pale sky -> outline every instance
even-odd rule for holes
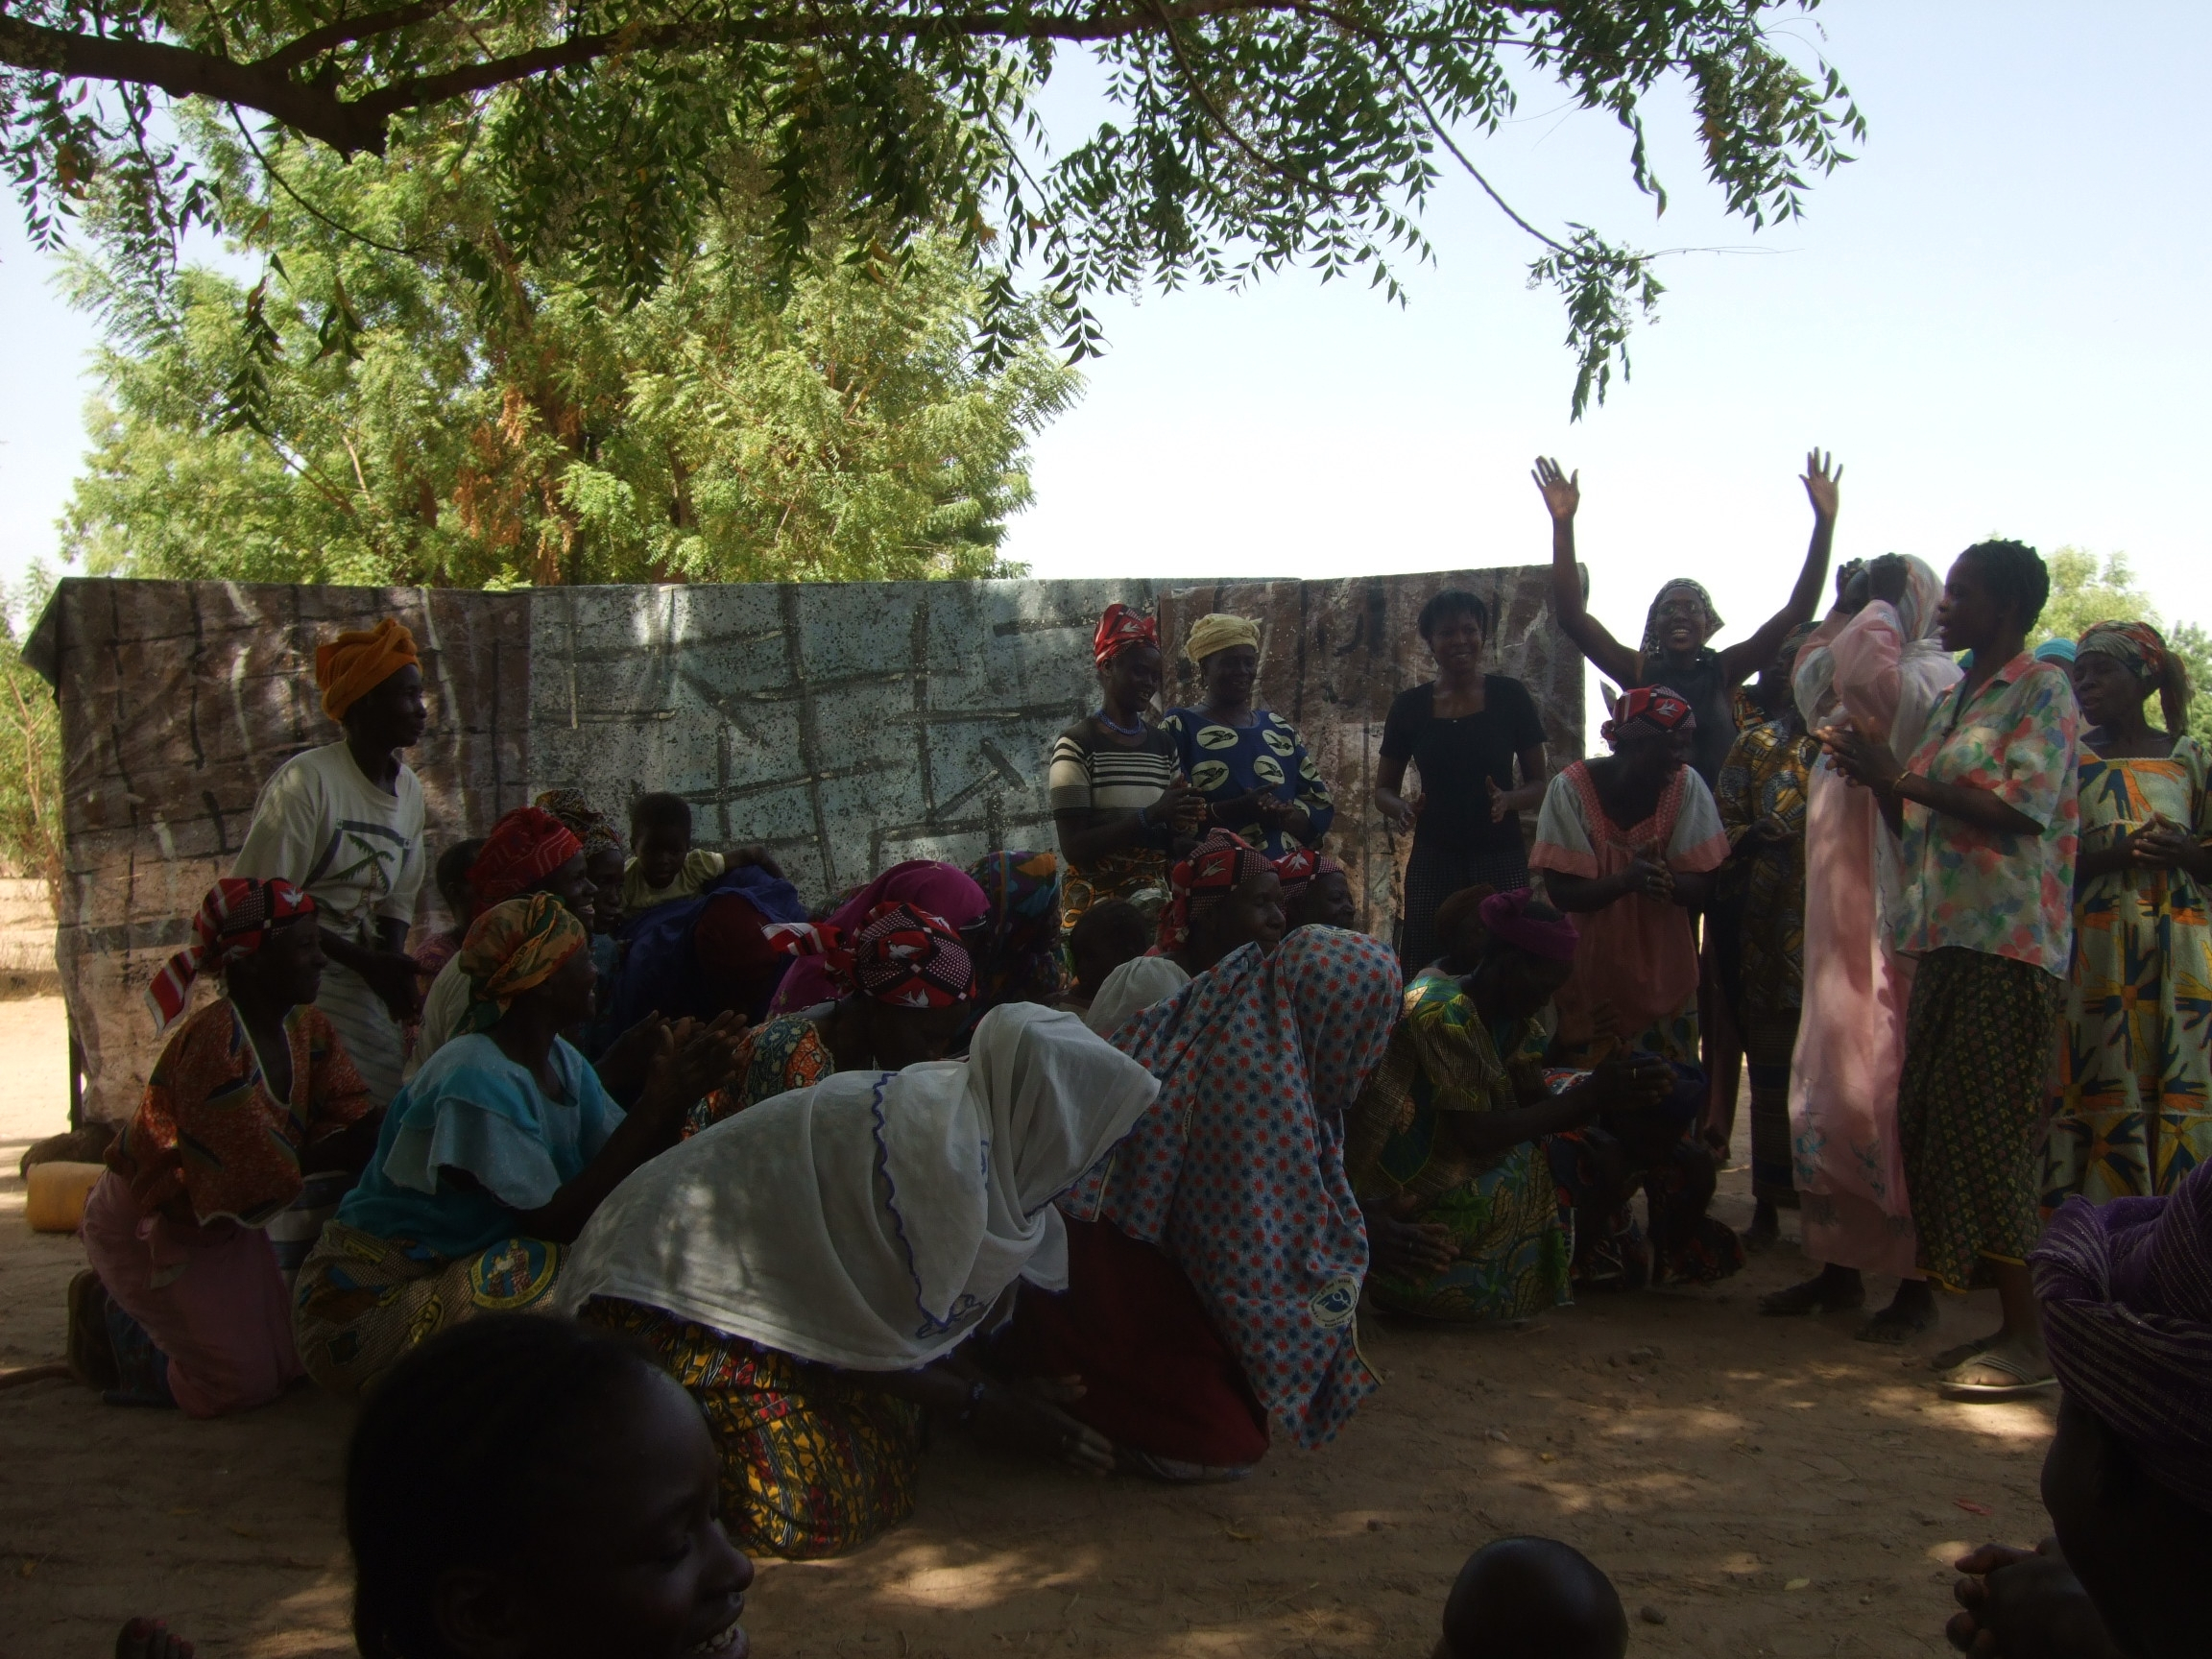
[[[1807,220],[1757,234],[1724,217],[1700,170],[1680,88],[1657,93],[1647,113],[1672,205],[1661,221],[1627,183],[1625,135],[1536,87],[1518,123],[1473,154],[1523,214],[1549,227],[1581,219],[1640,246],[1743,249],[1666,260],[1661,320],[1632,341],[1635,374],[1577,426],[1565,420],[1573,376],[1558,300],[1522,285],[1532,247],[1462,180],[1450,181],[1426,220],[1438,263],[1411,274],[1409,305],[1292,272],[1243,294],[1194,291],[1099,307],[1112,349],[1088,367],[1088,396],[1035,443],[1036,508],[1016,520],[1006,550],[1041,575],[1338,575],[1542,561],[1549,529],[1527,471],[1541,452],[1582,473],[1581,544],[1598,614],[1630,639],[1662,576],[1703,579],[1737,637],[1783,602],[1803,553],[1811,517],[1795,476],[1814,443],[1846,465],[1838,555],[1916,552],[1938,565],[1986,533],[2128,554],[2168,619],[2212,620],[2204,581],[2208,346],[2212,141],[2196,78],[2212,54],[2212,7],[1833,0],[1789,30],[1839,65],[1871,127],[1858,162],[1813,184]],[[81,453],[86,322],[60,305],[11,211],[0,252],[10,396],[0,402],[0,576],[46,556]],[[1069,74],[1046,107],[1054,121],[1095,119],[1083,76]]]

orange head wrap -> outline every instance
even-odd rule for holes
[[[401,667],[419,663],[416,644],[408,628],[389,616],[368,631],[349,631],[316,648],[315,672],[325,712],[334,720],[342,720],[347,709]]]

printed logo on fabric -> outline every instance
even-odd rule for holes
[[[1356,1310],[1358,1294],[1358,1281],[1348,1276],[1334,1281],[1325,1286],[1310,1299],[1310,1310],[1316,1323],[1324,1328],[1333,1329],[1350,1323]]]

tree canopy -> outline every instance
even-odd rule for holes
[[[573,266],[579,277],[636,302],[699,247],[731,183],[720,160],[734,133],[759,138],[775,252],[795,263],[821,224],[859,224],[901,257],[946,233],[984,261],[982,349],[991,365],[1021,349],[1031,321],[1022,289],[1053,302],[1059,347],[1077,357],[1099,343],[1087,301],[1153,284],[1238,281],[1291,264],[1369,279],[1396,294],[1399,261],[1427,255],[1417,218],[1448,164],[1484,180],[1467,148],[1518,108],[1517,83],[1547,82],[1623,125],[1633,180],[1665,205],[1644,139],[1644,103],[1663,83],[1679,84],[1693,105],[1710,182],[1754,227],[1800,213],[1808,179],[1838,166],[1863,123],[1839,75],[1822,60],[1800,67],[1776,45],[1776,25],[1814,10],[1811,0],[981,0],[963,10],[918,0],[694,0],[682,8],[627,0],[426,0],[356,12],[344,0],[13,0],[0,22],[0,147],[36,238],[51,243],[90,198],[108,200],[119,249],[156,270],[193,227],[221,220],[223,189],[185,108],[225,110],[282,190],[308,152],[373,158],[458,122],[488,168],[497,236],[520,261]],[[1538,244],[1529,274],[1562,293],[1576,367],[1574,412],[1603,393],[1633,324],[1659,297],[1650,256],[1576,223],[1545,229],[1490,194]],[[1059,52],[1073,45],[1102,60],[1113,119],[1058,147],[1036,112]]]
[[[1031,336],[986,372],[970,348],[982,299],[974,264],[950,238],[924,237],[902,258],[810,252],[787,268],[771,249],[773,211],[739,147],[723,157],[733,176],[694,247],[630,305],[577,278],[572,266],[517,260],[496,234],[493,172],[457,125],[348,164],[326,150],[293,158],[294,189],[257,198],[251,151],[213,124],[196,137],[224,191],[226,221],[263,260],[260,282],[197,264],[157,284],[127,261],[73,261],[77,300],[102,312],[110,342],[99,358],[92,451],[66,517],[64,550],[98,574],[462,586],[671,580],[904,579],[995,574],[1005,517],[1027,503],[1026,440],[1072,397],[1078,376]]]

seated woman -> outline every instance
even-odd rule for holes
[[[1687,702],[1665,687],[1626,690],[1600,733],[1614,751],[1609,757],[1571,763],[1552,779],[1539,817],[1529,866],[1542,874],[1549,901],[1581,919],[1575,973],[1556,998],[1561,1022],[1554,1054],[1570,1065],[1586,1065],[1621,1046],[1690,1063],[1697,1059],[1697,947],[1689,913],[1710,895],[1710,873],[1725,861],[1730,849],[1711,791],[1688,763],[1696,722]]]
[[[1285,933],[1284,889],[1278,864],[1229,830],[1215,830],[1169,874],[1169,900],[1161,911],[1156,950],[1123,964],[1106,977],[1084,1019],[1094,1031],[1108,1036],[1142,1010],[1164,999],[1244,944],[1257,944],[1263,952],[1273,950]]]
[[[1306,926],[1322,926],[1349,929],[1358,927],[1358,915],[1344,866],[1329,854],[1301,849],[1278,860],[1278,873],[1283,884],[1286,929]]]
[[[1080,1388],[1067,1410],[1118,1444],[1124,1466],[1170,1479],[1220,1478],[1249,1467],[1266,1452],[1271,1419],[1308,1449],[1331,1439],[1377,1382],[1358,1354],[1354,1317],[1369,1256],[1358,1204],[1344,1172],[1342,1117],[1382,1058],[1403,993],[1395,954],[1377,939],[1331,929],[1302,928],[1270,952],[1246,945],[1116,1033],[1117,1043],[1160,1079],[1160,1097],[1111,1159],[1061,1202],[1069,1220],[1070,1287],[1064,1295],[1023,1291],[1010,1336],[1008,1358],[1019,1372]]]
[[[2197,1575],[2212,1546],[2212,1412],[2208,1412],[2206,1379],[2212,1376],[2212,1167],[2200,1163],[2162,1196],[2123,1196],[2099,1204],[2068,1195],[2029,1257],[2050,1358],[2064,1390],[2039,1487],[2056,1534],[2033,1552],[1987,1543],[1956,1564],[1972,1578],[1957,1586],[1962,1607],[1947,1630],[1954,1645],[1973,1654],[2064,1659],[2191,1659],[2205,1649],[2203,1597]]]
[[[849,938],[886,903],[904,903],[916,911],[943,919],[958,936],[985,923],[990,902],[975,880],[953,865],[930,860],[909,860],[892,867],[837,904],[822,920],[840,935]],[[823,959],[804,956],[792,963],[767,1011],[771,1017],[796,1012],[831,1000],[836,992]]]
[[[807,927],[807,912],[793,884],[759,865],[735,865],[711,878],[697,896],[664,902],[628,920],[622,930],[622,955],[618,973],[601,988],[609,1012],[603,1023],[609,1033],[619,1034],[649,1015],[708,1021],[728,1010],[756,1024],[761,1021],[802,945],[791,929]]]
[[[1575,1231],[1559,1205],[1547,1142],[1551,1135],[1597,1126],[1601,1116],[1637,1110],[1669,1094],[1674,1081],[1663,1063],[1647,1056],[1612,1060],[1556,1093],[1547,1086],[1541,1061],[1545,1034],[1539,1017],[1571,974],[1578,936],[1572,923],[1525,889],[1480,901],[1481,941],[1464,976],[1431,968],[1416,977],[1382,1068],[1363,1092],[1347,1124],[1347,1168],[1367,1217],[1374,1264],[1366,1283],[1370,1300],[1389,1311],[1465,1322],[1521,1319],[1570,1301]]]
[[[1069,1011],[1087,1016],[1114,970],[1143,955],[1155,937],[1155,926],[1136,905],[1124,900],[1111,899],[1095,902],[1067,933],[1067,951],[1072,980],[1059,1006]]]
[[[904,902],[878,905],[848,941],[839,942],[831,929],[789,930],[785,940],[823,963],[833,998],[748,1027],[735,1041],[731,1079],[693,1107],[685,1133],[688,1136],[778,1094],[810,1086],[836,1071],[887,1071],[944,1057],[967,1023],[975,997],[975,978],[968,948],[947,921]]]
[[[1052,1202],[1125,1134],[1158,1093],[1151,1075],[1062,1012],[1019,1002],[987,1013],[966,1061],[919,1064],[894,1073],[844,1073],[759,1105],[665,1155],[625,1182],[586,1228],[559,1286],[558,1300],[589,1320],[637,1334],[704,1406],[720,1452],[726,1523],[745,1548],[796,1559],[847,1551],[905,1519],[913,1507],[925,1410],[1015,1448],[1103,1469],[1112,1457],[1105,1441],[1032,1397],[986,1378],[960,1352],[1019,1280],[1056,1288],[1068,1283],[1066,1229]]]
[[[676,1142],[688,1106],[728,1075],[733,1034],[726,1025],[662,1027],[641,1094],[627,1117],[609,1097],[591,1068],[559,1033],[590,1014],[595,977],[584,926],[551,894],[537,893],[490,907],[471,926],[457,961],[472,991],[464,1032],[440,1048],[392,1102],[371,1165],[301,1268],[293,1321],[301,1358],[319,1384],[353,1395],[433,1332],[482,1311],[522,1310],[542,1303],[560,1268],[565,1247],[622,1177]]]
[[[989,853],[967,872],[987,898],[985,917],[966,934],[976,969],[977,996],[968,1022],[970,1029],[992,1008],[1013,1000],[1056,1005],[1068,987],[1068,975],[1061,954],[1060,869],[1057,855],[1049,852],[1003,851]]]
[[[211,889],[192,923],[196,942],[171,959],[149,988],[160,1030],[176,1025],[199,974],[220,973],[225,991],[176,1028],[154,1068],[139,1110],[108,1153],[109,1167],[88,1197],[82,1231],[92,1268],[70,1286],[69,1357],[73,1375],[106,1388],[111,1404],[175,1405],[193,1417],[210,1417],[269,1403],[303,1374],[292,1339],[289,1292],[265,1227],[301,1193],[306,1176],[321,1169],[357,1171],[373,1142],[377,1117],[328,1017],[314,1005],[324,962],[313,901],[287,881],[228,878]]]

